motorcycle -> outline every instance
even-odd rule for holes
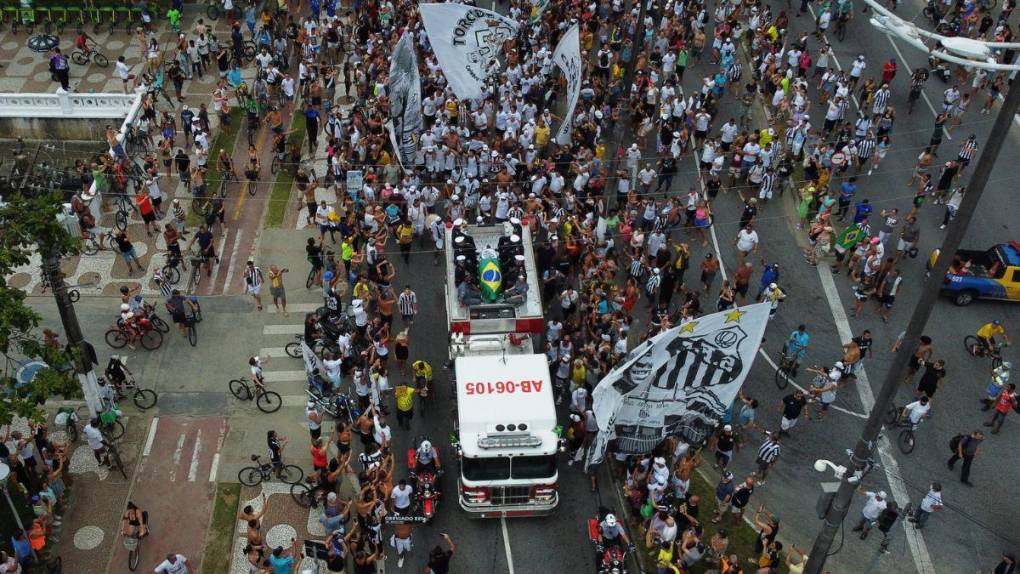
[[[417,462],[417,449],[423,440],[427,440],[428,436],[422,435],[415,442],[416,447],[409,447],[407,451],[407,462],[412,482],[414,483],[414,494],[420,514],[423,518],[425,523],[429,522],[435,515],[441,495],[438,484],[439,478],[443,472],[440,466],[440,458],[438,449],[433,445],[433,451],[435,455],[435,469],[419,468]]]
[[[353,425],[354,422],[361,414],[355,402],[350,399],[347,394],[341,391],[336,392],[331,396],[324,395],[318,389],[308,388],[306,391],[310,401],[314,401],[316,406],[336,419],[345,421]]]
[[[633,549],[633,545],[622,547],[617,544],[604,544],[599,526],[600,518],[588,518],[588,533],[594,547],[596,558],[596,574],[629,574],[626,559],[627,554]]]

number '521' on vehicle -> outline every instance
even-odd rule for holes
[[[955,304],[962,306],[968,305],[976,299],[993,299],[1013,301],[1020,301],[1020,242],[1012,241],[996,245],[986,250],[960,250],[956,253],[943,282],[942,293],[952,298]],[[929,257],[928,270],[933,269],[940,252],[936,248]]]

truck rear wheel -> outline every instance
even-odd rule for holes
[[[973,302],[976,297],[975,291],[969,290],[965,290],[957,293],[954,298],[954,303],[958,306],[966,306]]]

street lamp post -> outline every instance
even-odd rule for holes
[[[839,487],[825,516],[822,528],[815,539],[805,570],[805,574],[821,574],[836,535],[850,507],[854,491],[869,463],[882,427],[882,416],[891,407],[903,379],[905,368],[914,350],[912,345],[923,333],[942,287],[943,281],[953,256],[959,248],[989,179],[992,169],[1005,142],[1011,123],[1020,106],[1020,82],[1012,81],[1004,102],[995,120],[989,137],[978,160],[959,209],[956,220],[947,233],[940,248],[940,254],[933,269],[922,285],[921,294],[903,336],[905,344],[901,345],[885,377],[877,398],[850,458],[852,472],[847,472],[841,477]],[[999,69],[1004,65],[970,61],[969,66]],[[888,33],[896,33],[893,29],[882,27]],[[867,4],[876,7],[874,1],[866,0]]]

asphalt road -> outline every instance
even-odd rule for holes
[[[1020,474],[1008,446],[1017,431],[1017,421],[1008,421],[1001,434],[987,441],[973,467],[974,489],[962,487],[944,465],[949,437],[980,426],[985,417],[977,408],[986,381],[985,364],[964,355],[961,339],[992,318],[1002,318],[1012,334],[1020,322],[1015,305],[982,301],[964,309],[940,300],[928,329],[939,357],[947,360],[949,376],[936,398],[933,418],[921,426],[918,448],[908,457],[895,452],[899,477],[916,503],[931,479],[943,482],[948,510],[932,518],[923,539],[936,573],[970,572],[993,565],[1001,549],[1016,547],[1020,539],[1013,529],[1011,499]],[[135,352],[132,365],[161,393],[160,411],[196,414],[229,411],[232,424],[220,477],[231,477],[269,424],[300,435],[301,407],[286,407],[272,417],[255,417],[250,409],[237,407],[227,393],[225,381],[244,371],[244,358],[264,347],[283,346],[286,336],[262,334],[263,325],[283,321],[276,316],[254,314],[244,298],[227,296],[207,299],[198,350],[178,338],[156,353]],[[561,503],[555,515],[539,519],[516,519],[505,522],[468,520],[451,496],[442,502],[437,521],[416,531],[416,558],[421,559],[444,531],[459,545],[454,571],[529,572],[585,572],[591,564],[584,520],[600,505],[618,506],[605,482],[593,495],[578,468],[560,466]],[[765,349],[774,355],[782,339],[799,323],[807,323],[812,336],[807,362],[830,363],[838,358],[841,340],[832,310],[849,308],[851,299],[846,275],[834,277],[835,290],[826,290],[816,269],[803,263],[791,203],[787,203],[775,202],[758,218],[764,258],[781,264],[782,282],[791,296],[769,328]],[[846,412],[834,412],[823,422],[803,422],[786,443],[784,457],[754,499],[783,515],[783,537],[806,548],[820,523],[814,516],[814,499],[831,475],[817,473],[810,467],[817,457],[845,463],[844,449],[852,446],[864,420]],[[841,65],[863,52],[876,76],[884,60],[896,56],[901,70],[894,83],[893,105],[901,110],[893,136],[893,148],[880,169],[869,177],[861,177],[859,197],[869,197],[878,209],[895,206],[907,211],[912,191],[905,186],[918,151],[928,143],[933,117],[922,101],[911,116],[905,114],[908,65],[922,65],[925,58],[903,47],[900,52],[860,16],[851,23],[846,42],[833,44]],[[446,320],[441,297],[442,273],[427,256],[414,256],[412,273],[398,262],[398,283],[409,280],[422,302],[422,312],[412,332],[411,354],[439,366],[446,355]],[[1008,228],[1018,209],[1010,194],[1020,141],[1015,128],[994,172],[964,246],[979,249],[1014,238]],[[906,280],[889,325],[871,312],[847,324],[853,335],[870,328],[878,344],[866,367],[874,393],[890,361],[889,346],[905,325],[924,271],[922,257],[901,264]],[[901,530],[897,532],[891,556],[879,557],[876,543],[847,536],[829,564],[838,572],[918,572]],[[774,387],[772,367],[759,358],[744,389],[762,402],[761,419],[768,428],[778,424],[777,403],[784,393]],[[288,231],[263,238],[260,260],[305,269],[299,247],[309,232]],[[735,260],[731,246],[741,209],[735,194],[723,194],[717,202],[716,232],[724,261],[731,270]],[[86,334],[107,357],[101,337],[116,308],[115,301],[86,298],[78,305]],[[449,414],[442,406],[424,420],[416,416],[412,433],[395,432],[398,452],[417,434],[429,434],[448,454]],[[993,116],[979,116],[976,105],[942,147],[942,158],[954,157],[960,139],[973,131],[983,142]],[[920,252],[925,255],[941,241],[941,208],[927,204],[922,210]],[[687,157],[672,191],[680,194],[696,182],[693,159]],[[844,389],[836,405],[852,413],[862,413],[862,403],[855,389]],[[756,436],[733,463],[739,474],[751,470]],[[690,70],[684,83],[689,92],[712,67],[702,63]],[[867,488],[890,490],[883,468],[868,477]],[[290,282],[291,301],[312,303],[316,297]],[[47,299],[35,299],[51,325],[56,321],[55,309]],[[932,79],[927,94],[938,105],[944,85]],[[810,18],[792,19],[793,33],[809,28]],[[738,113],[731,100],[725,101],[720,118]],[[900,7],[901,16],[919,12],[921,4]],[[266,371],[300,368],[275,361]],[[819,126],[823,111],[816,103],[811,114]],[[447,399],[448,388],[439,384],[439,406]],[[690,237],[696,258],[705,251]],[[908,400],[911,387],[904,386],[899,401]],[[453,476],[446,476],[446,488],[453,493]],[[847,522],[856,520],[856,505]]]

